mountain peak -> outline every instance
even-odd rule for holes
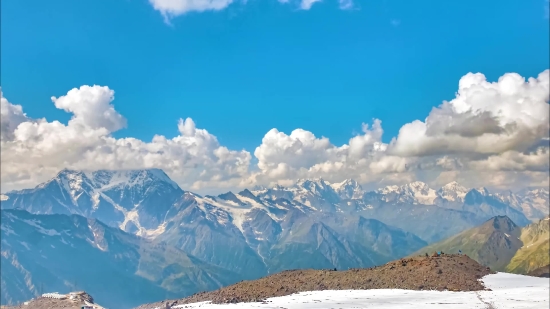
[[[489,194],[489,192],[487,188],[485,187],[481,187],[474,189],[480,193],[480,194],[484,196],[488,196]]]
[[[51,180],[45,183],[47,183],[51,181],[63,179],[68,180],[72,180],[78,177],[81,177],[85,175],[83,171],[64,168],[55,175]]]
[[[466,191],[467,189],[461,185],[456,181],[451,181],[453,182],[450,182],[441,187],[441,189],[452,190],[456,191],[458,190],[462,191]]]
[[[313,193],[317,193],[325,191],[330,188],[331,191],[333,189],[332,188],[328,182],[327,182],[322,178],[314,178],[312,179],[299,179],[295,185],[294,184],[294,188],[303,189],[304,189]]]
[[[179,186],[162,170],[157,168],[130,170],[100,170],[88,172],[87,171],[75,170],[65,168],[58,173],[52,180],[61,180],[65,179],[69,182],[81,183],[85,181],[88,181],[92,187],[101,188],[106,186],[110,187],[121,184],[128,186],[142,186],[148,183],[160,181],[169,184],[175,189],[179,189]]]
[[[261,202],[258,198],[258,197],[253,194],[250,190],[246,189],[245,189],[240,192],[237,194],[243,197],[249,198],[257,202]]]
[[[360,184],[356,181],[352,179],[347,179],[339,183],[334,183],[330,185],[336,192],[341,197],[347,199],[354,199],[361,198],[365,193],[363,189]]]
[[[420,188],[418,189],[428,188],[429,186],[425,183],[421,181],[416,181],[409,183],[407,186],[414,188]]]
[[[484,228],[493,228],[500,231],[510,233],[514,231],[518,226],[507,216],[495,216],[484,223],[481,227]]]
[[[67,168],[63,168],[63,169],[59,171],[56,175],[56,177],[57,177],[69,174],[73,174],[81,172],[82,171]]]
[[[399,186],[394,185],[385,187],[376,191],[379,194],[388,196],[383,199],[387,202],[392,201],[403,202],[407,202],[426,205],[433,205],[437,197],[437,192],[429,187],[426,183],[419,181],[414,182]]]
[[[443,186],[438,190],[438,194],[444,199],[450,201],[457,202],[461,202],[465,199],[464,198],[468,192],[468,189],[462,186],[457,182],[453,181]]]
[[[356,187],[360,186],[358,182],[353,179],[345,179],[344,181],[336,183],[332,183],[331,186],[336,189],[345,186],[351,186]]]
[[[222,194],[218,195],[218,197],[222,199],[227,201],[231,201],[237,204],[238,205],[244,205],[244,204],[235,194],[230,191],[229,192]]]
[[[340,183],[343,184],[358,185],[358,182],[353,179],[349,178],[350,179],[347,179]]]
[[[317,185],[324,186],[328,184],[323,178],[319,177],[320,178],[303,179],[299,179],[296,183],[297,186],[308,186],[313,184]]]

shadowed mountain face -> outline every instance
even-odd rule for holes
[[[258,187],[237,193],[229,192],[216,196],[203,196],[182,190],[160,169],[128,171],[102,171],[90,172],[63,170],[55,178],[32,189],[4,193],[1,197],[1,209],[20,208],[36,214],[75,214],[105,222],[111,231],[119,229],[156,243],[166,243],[171,250],[180,250],[188,254],[192,264],[210,274],[215,278],[178,276],[180,261],[164,261],[158,269],[154,263],[148,264],[139,263],[131,273],[154,283],[165,291],[179,293],[177,286],[188,288],[195,283],[208,288],[231,280],[252,279],[283,270],[299,268],[331,268],[370,267],[407,255],[427,245],[477,226],[495,216],[507,216],[520,226],[530,223],[523,211],[529,210],[529,218],[543,214],[544,189],[525,190],[522,195],[489,193],[487,189],[467,189],[454,182],[435,190],[420,181],[401,186],[390,186],[366,193],[356,181],[348,180],[338,183],[329,183],[321,179],[300,180],[293,186]],[[516,242],[503,236],[505,232],[491,236],[495,254],[500,254],[500,246],[516,248]],[[153,248],[141,252],[139,260],[148,255],[153,262],[169,253]],[[501,222],[498,228],[493,230],[502,230],[507,223]],[[496,257],[486,256],[489,262]]]
[[[549,217],[521,228],[505,216],[497,216],[477,227],[465,231],[442,241],[433,244],[419,250],[415,254],[431,253],[435,251],[441,251],[447,253],[455,253],[460,250],[482,264],[490,267],[495,270],[526,274],[540,267],[550,264],[548,255],[549,249]]]
[[[198,291],[213,289],[234,282],[235,274],[203,262],[163,243],[148,241],[108,226],[94,219],[89,219],[75,215],[34,215],[22,210],[1,210],[1,236],[2,242],[1,255],[1,287],[2,303],[14,303],[32,298],[41,292],[66,292],[82,289],[91,292],[101,304],[113,308],[130,308],[145,301],[159,300],[164,298],[191,294]]]

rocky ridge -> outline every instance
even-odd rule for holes
[[[467,256],[463,255],[437,255],[431,256],[419,256],[397,260],[381,266],[366,269],[334,270],[292,270],[283,272],[252,281],[244,281],[215,291],[199,293],[187,298],[178,300],[171,300],[139,306],[134,309],[143,309],[164,308],[167,303],[172,306],[208,301],[215,303],[262,302],[271,297],[283,296],[306,291],[330,290],[365,289],[394,289],[425,290],[476,291],[486,289],[478,279],[488,274],[493,273],[489,268],[482,266]]]

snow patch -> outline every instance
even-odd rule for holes
[[[10,227],[4,224],[5,225],[0,225],[0,230],[4,231],[6,234],[6,236],[9,236],[10,234],[17,235]]]
[[[20,241],[20,244],[24,246],[27,250],[30,250],[30,248],[28,244],[29,243],[23,242],[25,241]]]
[[[41,222],[37,220],[28,220],[24,219],[20,221],[22,221],[36,228],[38,232],[50,236],[55,236],[62,235],[56,231],[52,229],[46,229],[39,224]]]

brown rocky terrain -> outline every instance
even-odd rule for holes
[[[59,299],[42,297],[38,297],[21,304],[13,306],[2,306],[1,309],[65,309],[81,309],[82,305],[92,304],[94,309],[106,309],[94,303],[93,299],[90,295],[85,292],[76,292],[75,298],[71,299],[68,297],[64,299]]]
[[[528,273],[528,275],[532,276],[541,277],[550,278],[550,265],[545,265],[547,266],[540,267]]]
[[[381,266],[367,269],[352,269],[343,271],[325,270],[297,270],[285,271],[256,280],[250,281],[244,281],[215,291],[198,293],[186,298],[178,300],[173,300],[139,306],[135,309],[148,309],[158,307],[165,308],[168,301],[171,306],[206,301],[218,303],[257,302],[272,297],[283,296],[305,291],[326,290],[369,289],[394,289],[470,291],[485,290],[484,286],[478,279],[493,272],[465,255],[446,255],[418,256],[394,261]]]

